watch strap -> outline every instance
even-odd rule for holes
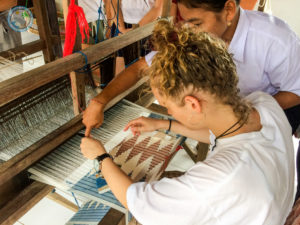
[[[111,155],[107,153],[105,153],[101,155],[96,157],[96,160],[100,163],[106,158],[108,157],[112,159],[113,159]]]

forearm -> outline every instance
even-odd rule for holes
[[[208,129],[194,130],[191,129],[178,122],[173,120],[171,123],[171,127],[170,131],[175,132],[173,133],[179,134],[192,139],[205,143],[210,143],[209,140],[209,133]],[[163,129],[167,130],[168,129],[170,124],[169,120],[161,120],[157,121],[157,129]]]
[[[142,26],[151,22],[157,19],[161,14],[162,7],[154,7],[137,23],[141,26]]]
[[[110,158],[107,158],[103,160],[102,165],[101,172],[111,190],[116,197],[124,206],[124,207],[128,208],[127,203],[126,195],[128,187],[133,183],[133,182]]]
[[[106,19],[109,27],[111,27],[111,26],[113,22],[113,18],[114,12],[113,14],[112,10],[113,12],[111,2],[110,0],[104,0],[104,6]]]
[[[114,98],[123,92],[131,87],[140,79],[142,70],[147,67],[146,60],[143,58],[130,66],[123,71],[108,84],[99,95],[94,98],[103,104],[103,106],[104,106]]]
[[[155,4],[153,6],[148,12],[138,23],[141,27],[142,26],[157,19],[160,15],[161,17],[164,2],[162,1],[164,0],[155,0]]]
[[[297,95],[291,92],[279,91],[281,92],[279,92],[273,96],[277,101],[279,104],[283,109],[287,109],[300,104],[300,96]]]

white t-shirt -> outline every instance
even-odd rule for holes
[[[239,78],[238,88],[240,88],[241,94],[245,96],[255,91],[262,91],[273,95],[280,91],[285,91],[294,93],[300,97],[300,40],[285,22],[275,17],[265,13],[240,9],[240,18],[234,35],[229,47],[229,52],[233,54],[233,59],[236,65]],[[150,67],[155,52],[152,52],[144,58]]]
[[[104,12],[105,14],[103,2],[105,0],[79,0],[78,3],[79,6],[82,7],[85,14],[86,19],[88,23],[93,22],[98,20],[98,10],[100,6],[100,1],[101,3],[101,9],[102,13],[100,13],[100,20],[103,20],[104,18]]]
[[[121,8],[123,15],[124,22],[131,24],[137,24],[148,12],[154,5],[155,4],[155,0],[120,0],[121,4]]]
[[[261,92],[255,92],[247,97],[260,114],[262,129],[258,132],[246,133],[218,140],[215,149],[209,153],[205,161],[197,163],[182,176],[172,179],[164,178],[160,181],[149,183],[142,182],[133,184],[127,189],[127,203],[130,211],[137,220],[144,225],[211,225],[215,224],[222,225],[282,225],[292,207],[293,202],[294,176],[294,161],[291,128],[283,111],[273,97]]]

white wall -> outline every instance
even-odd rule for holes
[[[300,12],[299,14],[300,6],[300,0],[270,0],[272,12],[273,15],[278,17],[282,19],[287,22],[290,26],[298,35],[300,38]]]

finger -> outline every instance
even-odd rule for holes
[[[127,124],[123,130],[123,131],[127,131],[130,127],[132,125],[128,124]]]
[[[92,128],[91,126],[87,126],[85,131],[85,135],[86,137],[90,137],[90,135]]]
[[[131,129],[134,135],[137,136],[141,133],[140,132],[138,129]]]
[[[84,153],[84,144],[83,141],[84,143],[84,138],[82,138],[80,146],[81,152]]]
[[[136,122],[136,119],[135,119],[131,121],[125,126],[124,131],[125,131],[129,130],[127,129],[133,126],[135,126]]]
[[[136,125],[132,126],[131,125],[130,129],[135,132],[137,132],[139,129],[140,128]]]
[[[86,122],[84,117],[83,116],[82,123],[83,124],[86,126]]]

